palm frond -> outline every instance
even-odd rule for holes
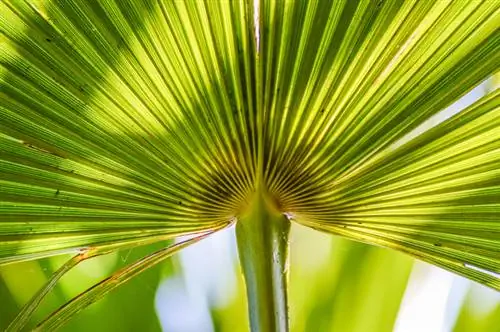
[[[196,236],[178,243],[166,247],[148,255],[145,257],[119,270],[109,277],[105,279],[83,292],[61,307],[35,328],[35,331],[53,331],[59,328],[66,323],[71,317],[91,304],[97,301],[110,292],[137,275],[146,270],[160,263],[177,252],[203,239],[213,232],[209,232],[204,235]]]
[[[246,22],[247,10],[244,3],[194,2],[84,2],[43,2],[8,1],[1,3],[0,104],[0,263],[77,251],[83,247],[93,247],[157,236],[191,234],[229,224],[235,206],[249,183],[251,161],[247,162],[243,138],[235,140],[231,133],[247,137],[246,94],[239,86],[241,80],[249,80],[248,66],[251,53]],[[234,91],[232,99],[227,91]]]
[[[70,258],[55,271],[43,286],[21,309],[14,320],[10,323],[5,332],[22,330],[30,320],[33,314],[47,295],[54,289],[60,279],[76,266],[89,259],[121,250],[131,249],[156,243],[161,241],[170,239],[172,237],[168,235],[163,237],[159,236],[149,237],[145,239],[136,239],[132,241],[124,241],[107,245],[101,245],[95,246],[89,249],[80,249],[80,253]],[[174,252],[204,238],[208,234],[198,234],[181,246],[173,246],[170,250],[177,247]],[[190,240],[196,239],[195,242]]]
[[[303,224],[359,240],[400,250],[498,289],[500,268],[500,185],[498,181],[500,165],[500,96],[498,90],[447,121],[399,147],[398,142],[425,120],[436,114],[499,69],[495,56],[500,50],[500,35],[496,27],[499,16],[499,5],[492,2],[428,1],[382,2],[343,2],[280,3],[268,0],[262,8],[261,44],[266,110],[265,130],[269,144],[266,172],[270,190],[280,201],[281,208]]]
[[[361,240],[408,252],[419,258],[444,267],[495,288],[500,287],[496,274],[500,273],[500,226],[498,219],[500,208],[499,199],[500,132],[497,128],[500,124],[499,108],[500,104],[500,91],[497,90],[471,107],[396,149],[389,149],[376,160],[348,175],[337,183],[330,197],[324,197],[325,207],[304,217],[304,222],[316,228],[327,230]]]
[[[500,3],[496,1],[381,1],[377,0],[343,1],[145,1],[123,0],[97,1],[43,1],[9,0],[0,2],[0,264],[84,250],[109,250],[175,236],[214,231],[238,219],[250,228],[257,227],[245,218],[269,214],[268,208],[308,226],[361,241],[400,250],[500,290],[500,204],[500,96],[498,90],[434,128],[406,142],[405,137],[426,120],[499,71],[500,33],[498,29]],[[287,265],[274,266],[270,256],[265,271],[281,271]],[[252,238],[261,244],[277,235],[264,234]],[[256,196],[263,213],[249,211]],[[64,308],[62,316],[78,311]]]

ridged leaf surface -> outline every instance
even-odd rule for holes
[[[0,2],[0,264],[96,247],[112,246],[214,230],[236,220],[257,187],[265,187],[283,214],[308,226],[361,241],[400,250],[499,290],[500,286],[500,95],[497,89],[457,115],[404,143],[403,137],[498,71],[500,3],[496,1],[259,1],[256,7],[253,1],[33,1],[9,0]]]

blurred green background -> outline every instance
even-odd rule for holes
[[[500,293],[442,270],[414,260],[409,256],[381,248],[366,245],[294,225],[292,232],[290,272],[290,303],[292,331],[398,331],[461,331],[500,331]],[[227,229],[186,249],[176,256],[142,274],[111,293],[76,316],[62,331],[248,331],[248,320],[243,280],[238,266],[233,229]],[[33,325],[56,308],[94,283],[111,274],[119,267],[127,265],[150,252],[168,244],[160,243],[150,246],[111,254],[86,261],[62,278],[56,288],[45,300],[34,317]],[[41,260],[0,266],[0,330],[4,329],[14,317],[19,309],[68,257],[61,256]]]

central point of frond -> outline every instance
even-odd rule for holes
[[[278,200],[269,193],[264,187],[260,186],[255,189],[249,196],[245,203],[241,208],[238,218],[238,220],[242,221],[247,220],[255,220],[255,218],[270,220],[278,218],[280,219],[284,216],[282,212],[279,207]]]

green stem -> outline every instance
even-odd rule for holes
[[[288,331],[288,309],[287,292],[288,276],[287,272],[290,222],[286,217],[276,209],[271,199],[259,190],[246,211],[238,219],[236,230],[239,254],[246,284],[250,319],[251,331],[267,332],[280,331]]]

